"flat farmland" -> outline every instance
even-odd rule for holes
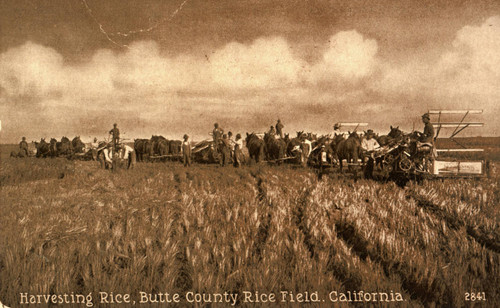
[[[262,306],[263,303],[244,301],[243,292],[276,293],[278,301],[265,306],[292,305],[289,294],[282,303],[280,292],[317,294],[320,300],[307,305],[332,307],[332,293],[364,292],[400,294],[404,302],[342,302],[342,307],[365,305],[399,307],[439,306],[456,307],[470,306],[465,293],[479,294],[480,300],[475,297],[475,305],[487,307],[500,307],[500,192],[497,179],[426,181],[401,188],[393,183],[344,179],[329,174],[319,179],[313,169],[284,166],[251,165],[238,168],[196,164],[188,169],[176,162],[139,163],[135,170],[100,170],[97,163],[62,159],[11,159],[3,151],[0,172],[1,195],[0,214],[0,301],[8,306],[19,306],[21,293],[36,294],[93,294],[96,307],[99,292],[119,294],[129,293],[139,303],[142,293],[216,294],[227,292],[240,295],[234,303],[239,306]],[[228,306],[228,303],[196,303],[200,306]],[[160,307],[160,304],[142,303],[144,307]],[[184,300],[179,305],[195,305]]]

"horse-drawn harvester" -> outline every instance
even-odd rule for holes
[[[437,121],[431,123],[436,129],[436,133],[433,144],[423,144],[418,141],[419,133],[415,132],[403,138],[398,142],[379,155],[385,166],[390,169],[390,177],[397,181],[401,181],[440,178],[471,178],[486,177],[488,170],[488,162],[483,159],[479,160],[466,160],[447,157],[439,157],[439,153],[466,152],[483,152],[483,149],[478,149],[468,148],[454,138],[460,132],[469,127],[482,127],[484,124],[480,122],[464,122],[465,118],[470,114],[481,114],[483,110],[428,110],[429,115],[438,116]],[[456,148],[438,149],[435,144],[436,140],[442,128],[455,128],[448,138],[461,148]],[[442,115],[452,115],[454,114],[463,114],[462,119],[458,122],[442,122]]]

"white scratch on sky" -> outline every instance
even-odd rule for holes
[[[123,44],[118,42],[112,38],[113,36],[128,37],[128,36],[142,33],[146,33],[151,31],[157,28],[162,24],[166,22],[170,22],[183,8],[188,1],[189,0],[184,0],[175,11],[171,14],[163,18],[148,28],[144,28],[122,32],[107,32],[104,27],[97,19],[94,15],[86,0],[82,0],[82,2],[86,8],[88,13],[94,21],[99,27],[101,33],[112,43],[120,47],[125,48],[131,48],[127,44]]]

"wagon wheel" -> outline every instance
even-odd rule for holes
[[[405,171],[409,171],[413,166],[413,162],[409,159],[410,158],[404,157],[399,161],[398,165],[401,170]]]

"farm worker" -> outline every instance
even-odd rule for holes
[[[106,147],[102,152],[104,157],[103,158],[103,164],[102,166],[106,169],[110,168],[113,164],[113,159],[112,161],[113,155],[113,145],[110,143],[108,143]]]
[[[25,137],[22,137],[22,140],[19,145],[20,150],[19,151],[19,157],[28,157],[28,145]]]
[[[270,126],[270,129],[268,133],[270,136],[275,137],[276,133],[274,126]]]
[[[284,126],[281,122],[279,118],[275,126],[276,130],[276,134],[280,136],[280,138],[283,138],[283,130]]]
[[[191,146],[190,142],[189,137],[186,133],[183,137],[182,147],[183,159],[184,166],[191,166]]]
[[[363,158],[364,162],[366,163],[364,172],[365,178],[373,178],[374,161],[374,157],[373,155],[375,150],[377,150],[380,146],[374,137],[374,133],[372,129],[367,129],[366,135],[363,139],[361,143],[361,147],[364,153]]]
[[[212,132],[213,139],[214,143],[214,149],[217,153],[219,151],[218,147],[219,145],[219,141],[221,138],[224,132],[222,128],[220,128],[218,123],[214,123],[214,128]]]
[[[222,138],[219,142],[219,150],[220,150],[222,155],[221,160],[220,162],[221,166],[226,166],[229,161],[230,152],[229,147],[229,142],[228,138],[226,134],[224,134]]]
[[[95,137],[92,143],[91,144],[92,159],[95,161],[97,160],[97,150],[99,145],[98,142],[97,138]]]
[[[113,130],[112,128],[109,132],[109,134],[113,136],[112,137],[113,148],[116,152],[117,146],[117,145],[119,142],[120,137],[120,133],[116,123],[113,124]]]
[[[347,139],[347,138],[346,134],[341,131],[340,132],[341,124],[339,123],[335,123],[333,127],[333,132],[331,136],[332,139],[335,139],[336,136],[341,136],[345,139]]]
[[[312,149],[312,142],[308,139],[306,138],[306,134],[304,133],[302,133],[300,137],[301,143],[300,147],[302,152],[301,155],[301,161],[303,166],[306,166],[308,158]]]
[[[426,113],[422,115],[422,121],[425,125],[424,130],[419,139],[421,139],[419,141],[423,143],[433,143],[434,133],[434,128],[432,124],[430,122],[430,117],[429,113]]]
[[[232,136],[233,136],[232,132],[230,130],[227,135],[228,135],[229,147],[231,157],[235,156],[234,155],[234,150],[235,142]]]
[[[241,153],[243,146],[243,141],[240,134],[238,133],[236,136],[235,144],[234,149],[234,167],[240,167],[241,165],[241,161],[242,151]]]
[[[132,169],[135,167],[136,161],[136,154],[134,150],[134,149],[129,146],[124,144],[121,147],[120,155],[121,159],[127,160],[128,162],[127,167],[128,169]]]

